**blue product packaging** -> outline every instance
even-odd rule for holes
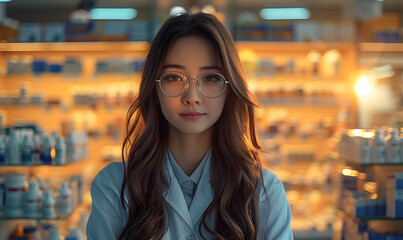
[[[363,217],[367,217],[366,210],[366,199],[356,199],[356,217],[362,218]]]
[[[1,135],[0,138],[0,165],[5,165],[6,161],[6,147],[4,139]]]
[[[62,65],[60,64],[50,64],[49,67],[49,72],[52,73],[61,73],[62,71]]]
[[[377,199],[376,208],[376,216],[379,217],[385,217],[386,215],[386,199],[384,198],[379,198]]]
[[[390,188],[403,189],[403,172],[395,172],[387,176],[387,187]]]
[[[40,155],[41,159],[43,165],[50,165],[52,164],[52,160],[51,151],[52,147],[51,138],[49,137],[45,137],[43,143],[43,148]]]
[[[45,72],[47,67],[47,63],[45,61],[36,59],[32,63],[32,71],[35,75],[39,75]]]

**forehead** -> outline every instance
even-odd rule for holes
[[[192,36],[187,37],[182,37],[174,41],[167,53],[167,55],[164,64],[176,64],[181,65],[187,67],[192,67],[193,65],[204,66],[216,65],[220,65],[219,59],[217,55],[217,51],[214,46],[212,42],[204,38],[200,37]]]

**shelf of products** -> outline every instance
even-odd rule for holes
[[[295,239],[330,239],[342,226],[333,204],[335,196],[331,191],[331,177],[333,165],[327,161],[328,152],[333,148],[332,136],[342,129],[354,126],[356,115],[354,85],[356,66],[356,49],[353,44],[343,43],[311,43],[289,42],[238,42],[238,48],[249,86],[256,93],[259,104],[258,117],[258,131],[267,152],[263,154],[267,167],[275,172],[284,183],[292,211],[292,227]]]
[[[377,129],[352,129],[343,132],[339,139],[336,153],[332,156],[333,160],[338,163],[336,168],[338,183],[335,188],[339,190],[338,195],[337,208],[340,208],[340,217],[343,221],[342,236],[350,235],[347,239],[356,239],[368,235],[378,235],[381,237],[402,237],[403,233],[401,227],[403,220],[403,208],[401,196],[402,188],[403,159],[400,154],[403,146],[403,142],[396,129],[391,128]]]
[[[89,188],[93,178],[107,163],[120,158],[121,151],[115,147],[121,145],[126,112],[136,95],[140,76],[139,72],[144,57],[148,50],[149,44],[145,42],[102,42],[92,43],[0,43],[0,136],[9,139],[10,130],[29,128],[36,134],[40,130],[47,135],[56,135],[67,140],[68,133],[74,131],[83,132],[87,137],[86,148],[87,154],[82,161],[56,162],[59,151],[53,140],[51,144],[50,157],[51,162],[44,163],[38,160],[27,163],[4,162],[0,167],[0,174],[6,182],[6,190],[8,177],[14,175],[25,176],[23,191],[29,191],[27,181],[39,184],[45,182],[55,205],[55,214],[59,213],[58,200],[62,192],[60,188],[63,182],[67,182],[75,204],[71,215],[44,217],[6,214],[8,207],[4,206],[4,213],[0,218],[0,238],[9,236],[16,230],[33,226],[41,233],[50,234],[50,227],[57,229],[62,235],[67,236],[71,226],[78,226],[81,233],[85,235],[85,226],[91,203]],[[49,192],[40,187],[39,193]]]

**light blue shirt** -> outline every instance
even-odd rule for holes
[[[190,203],[191,205],[198,184],[203,172],[206,162],[210,159],[211,155],[211,150],[208,151],[202,160],[194,171],[190,176],[187,175],[178,164],[174,158],[169,150],[168,149],[168,153],[167,157],[169,162],[173,170],[175,176],[181,188],[185,198],[186,203],[188,208],[190,208]]]
[[[211,159],[208,159],[205,166],[194,196],[193,200],[188,209],[185,198],[180,186],[168,161],[165,161],[164,173],[167,179],[170,184],[165,193],[166,209],[167,213],[166,218],[168,228],[163,238],[165,240],[196,240],[203,239],[200,235],[198,229],[204,212],[213,199],[213,192],[210,183],[210,173]],[[125,225],[128,215],[127,211],[123,209],[120,199],[120,191],[123,175],[123,164],[118,162],[114,162],[105,167],[94,179],[91,186],[92,207],[92,211],[87,224],[87,236],[88,240],[112,240],[118,238]],[[291,216],[289,204],[281,181],[271,172],[264,168],[263,173],[264,184],[259,183],[257,194],[259,202],[259,211],[260,221],[259,226],[258,239],[273,240],[288,240],[293,239],[292,232],[290,225]],[[213,228],[213,217],[208,217],[206,220],[210,228]],[[208,239],[213,238],[202,228],[203,235]],[[128,195],[126,191],[125,197],[125,201],[128,202]]]

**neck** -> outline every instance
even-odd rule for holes
[[[209,149],[211,144],[212,127],[203,132],[199,134],[185,134],[179,131],[174,127],[170,125],[169,130],[169,138],[168,142],[169,148],[174,158],[183,171],[189,176],[193,173]]]

